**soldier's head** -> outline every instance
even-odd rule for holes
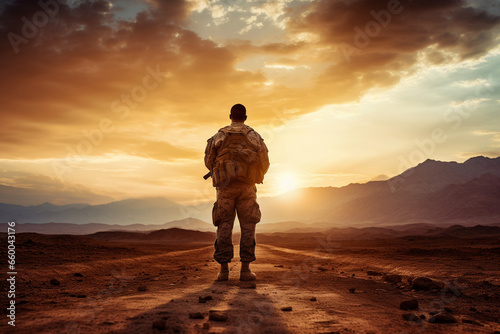
[[[233,121],[240,122],[244,122],[247,118],[246,112],[246,108],[241,104],[236,104],[231,108],[230,119]]]

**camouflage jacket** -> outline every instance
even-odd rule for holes
[[[233,121],[230,125],[223,128],[228,130],[233,129],[238,129],[244,127],[251,130],[247,135],[248,140],[257,147],[257,152],[259,156],[261,164],[261,171],[265,174],[269,167],[268,149],[264,142],[263,138],[254,130],[250,127],[242,122],[235,122]],[[207,145],[205,151],[205,155],[204,159],[205,165],[211,172],[215,164],[215,161],[218,155],[219,148],[224,140],[225,136],[224,132],[219,130],[216,134],[207,140]]]

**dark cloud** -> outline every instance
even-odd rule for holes
[[[302,8],[301,12],[295,14],[289,25],[292,30],[298,32],[312,32],[320,36],[320,43],[339,47],[343,43],[348,44],[361,50],[363,54],[391,53],[396,55],[414,53],[435,44],[438,49],[444,49],[456,52],[463,58],[486,53],[490,48],[496,45],[495,38],[500,21],[499,17],[480,9],[468,7],[465,1],[459,0],[450,0],[436,1],[430,0],[412,1],[382,0],[361,0],[347,1],[332,0],[328,1],[318,1]],[[365,35],[357,40],[355,35]],[[300,15],[307,11],[307,15]]]

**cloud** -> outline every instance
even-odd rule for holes
[[[382,175],[378,175],[370,179],[370,181],[385,181],[389,179],[390,177],[384,174],[380,174]]]
[[[500,149],[495,149],[497,150],[492,149],[492,150],[485,151],[463,152],[459,153],[458,156],[464,159],[468,159],[473,157],[482,156],[493,158],[496,158],[500,156]]]
[[[462,80],[455,83],[457,85],[463,87],[475,87],[479,85],[480,86],[491,86],[491,84],[485,79],[481,79],[477,78],[479,79],[469,80]]]
[[[473,134],[479,136],[491,136],[491,140],[495,145],[496,147],[500,147],[500,132],[498,131],[480,130],[478,131],[474,131]]]
[[[461,0],[454,0],[434,1],[430,0],[414,1],[379,0],[357,0],[348,2],[335,0],[328,1],[318,1],[304,7],[290,21],[290,28],[299,33],[310,32],[319,35],[323,44],[339,46],[343,43],[349,44],[370,54],[385,53],[405,54],[414,53],[434,44],[443,50],[450,49],[456,52],[463,58],[484,54],[490,48],[495,45],[495,29],[500,22],[500,17],[489,13],[482,9],[467,7],[465,2]]]
[[[329,0],[331,1],[317,1],[297,9],[288,24],[290,31],[296,34],[311,34],[317,37],[317,47],[325,50],[334,64],[319,78],[318,85],[332,91],[343,87],[348,100],[357,98],[373,87],[387,87],[399,82],[400,78],[415,71],[414,66],[419,63],[422,54],[428,53],[432,63],[441,63],[452,56],[455,62],[484,55],[497,45],[496,39],[500,22],[500,17],[478,8],[467,7],[465,1],[457,0],[434,1],[430,0],[414,1],[379,0],[375,1],[362,0],[348,1]]]
[[[464,107],[468,109],[475,107],[475,105],[479,104],[485,101],[486,101],[490,100],[486,98],[472,98],[470,99],[458,101],[454,101],[450,103],[450,106],[454,108],[459,107],[461,108]]]

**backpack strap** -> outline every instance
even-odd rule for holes
[[[231,126],[226,126],[222,128],[219,129],[219,132],[226,134],[229,132],[241,132],[246,135],[250,132],[255,130],[249,126],[245,125],[240,129],[235,131]]]
[[[230,126],[226,126],[224,127],[219,129],[218,131],[223,133],[224,134],[228,134],[226,133],[230,131],[229,130]]]
[[[247,126],[246,126],[242,128],[242,131],[246,136],[249,132],[254,131],[251,127]]]

